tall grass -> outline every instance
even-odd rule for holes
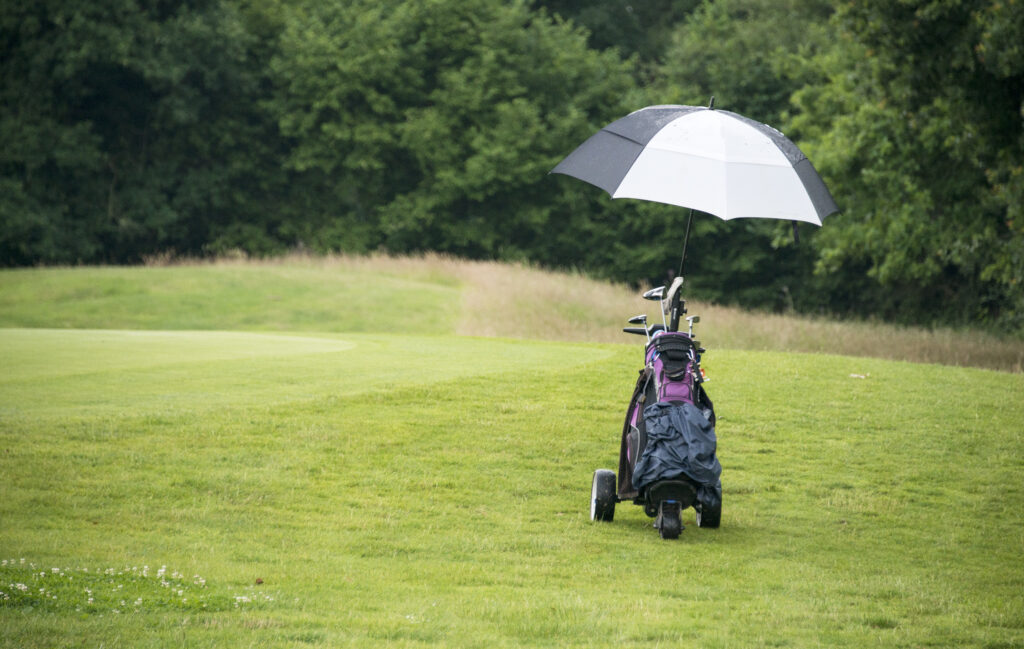
[[[582,275],[552,272],[520,265],[423,258],[423,265],[438,264],[457,275],[465,284],[459,332],[474,335],[506,336],[571,341],[628,342],[632,337],[621,332],[627,318],[644,312],[651,323],[662,321],[659,304],[640,299],[637,291],[625,286],[597,281]],[[962,366],[975,366],[1014,372],[1024,371],[1024,340],[997,337],[981,331],[903,327],[877,322],[840,321],[816,317],[750,311],[693,300],[688,302],[688,311],[703,318],[695,331],[702,343],[711,348],[839,354]]]

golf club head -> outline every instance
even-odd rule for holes
[[[643,294],[643,298],[647,300],[658,301],[662,300],[664,295],[665,286],[658,286],[660,287],[653,288],[647,291]]]
[[[700,316],[696,315],[686,317],[686,321],[688,322],[688,332],[691,339],[693,338],[693,325],[700,322]]]
[[[628,320],[629,324],[641,324],[646,325],[647,318],[646,314],[641,314],[633,317]]]

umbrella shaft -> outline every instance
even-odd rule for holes
[[[690,207],[684,239],[684,243],[682,253],[679,269],[677,276],[682,278],[684,271],[684,267],[687,247],[693,216],[693,209]]]

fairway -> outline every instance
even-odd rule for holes
[[[622,418],[641,359],[641,346],[475,338],[444,333],[438,316],[425,332],[188,330],[99,328],[90,314],[91,329],[0,328],[0,647],[190,646],[723,647],[1024,647],[1024,375],[838,356],[711,349],[704,359],[716,408],[724,493],[721,529],[698,529],[688,509],[679,541],[663,542],[639,507],[620,503],[613,524],[590,523],[587,503],[593,469],[616,467]],[[458,297],[442,286],[436,294],[448,305]]]

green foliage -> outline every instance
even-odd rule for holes
[[[537,244],[553,230],[555,240],[572,234],[550,221],[558,219],[566,200],[555,185],[540,182],[562,156],[606,120],[625,112],[623,96],[630,88],[629,68],[613,55],[588,51],[582,34],[565,24],[532,14],[520,3],[501,4],[488,1],[418,0],[412,2],[315,4],[293,15],[282,37],[280,53],[272,65],[280,86],[273,102],[284,133],[298,142],[287,162],[291,169],[335,178],[341,214],[323,225],[339,231],[320,230],[314,248],[386,247],[393,251],[437,250],[475,257],[517,257],[534,255]],[[345,240],[350,231],[357,241]]]
[[[826,0],[720,0],[704,3],[677,28],[658,77],[659,90],[667,103],[707,105],[711,96],[716,96],[716,106],[742,114],[777,127],[781,125],[791,94],[815,77],[804,60],[829,47],[828,22],[832,4]]]
[[[794,126],[807,136],[809,153],[828,180],[844,212],[820,232],[819,270],[833,281],[856,280],[866,274],[870,279],[861,295],[843,295],[828,291],[838,309],[872,308],[888,317],[905,320],[928,318],[985,321],[1018,331],[1024,322],[1024,299],[1020,279],[1024,274],[1024,233],[1016,216],[1019,211],[1020,171],[1024,153],[1024,63],[1019,48],[1001,46],[1014,35],[1022,37],[1019,5],[979,1],[971,2],[863,2],[842,4],[836,16],[837,47],[819,60],[829,79],[798,91]]]
[[[646,69],[661,60],[676,28],[699,4],[701,0],[646,0],[642,2],[633,2],[629,0],[533,0],[533,6],[549,11],[586,28],[589,34],[587,43],[593,48],[601,50],[615,48],[624,56],[636,55]]]
[[[277,198],[287,182],[273,176],[277,146],[273,123],[259,106],[266,49],[247,24],[249,17],[234,3],[212,0],[173,7],[127,0],[78,3],[52,2],[3,4],[0,37],[6,45],[1,132],[8,143],[0,159],[0,179],[5,189],[0,209],[5,226],[0,233],[0,257],[5,265],[47,262],[136,261],[143,255],[172,250],[194,254],[230,235],[233,222],[272,230],[275,205],[264,202],[268,195]]]

